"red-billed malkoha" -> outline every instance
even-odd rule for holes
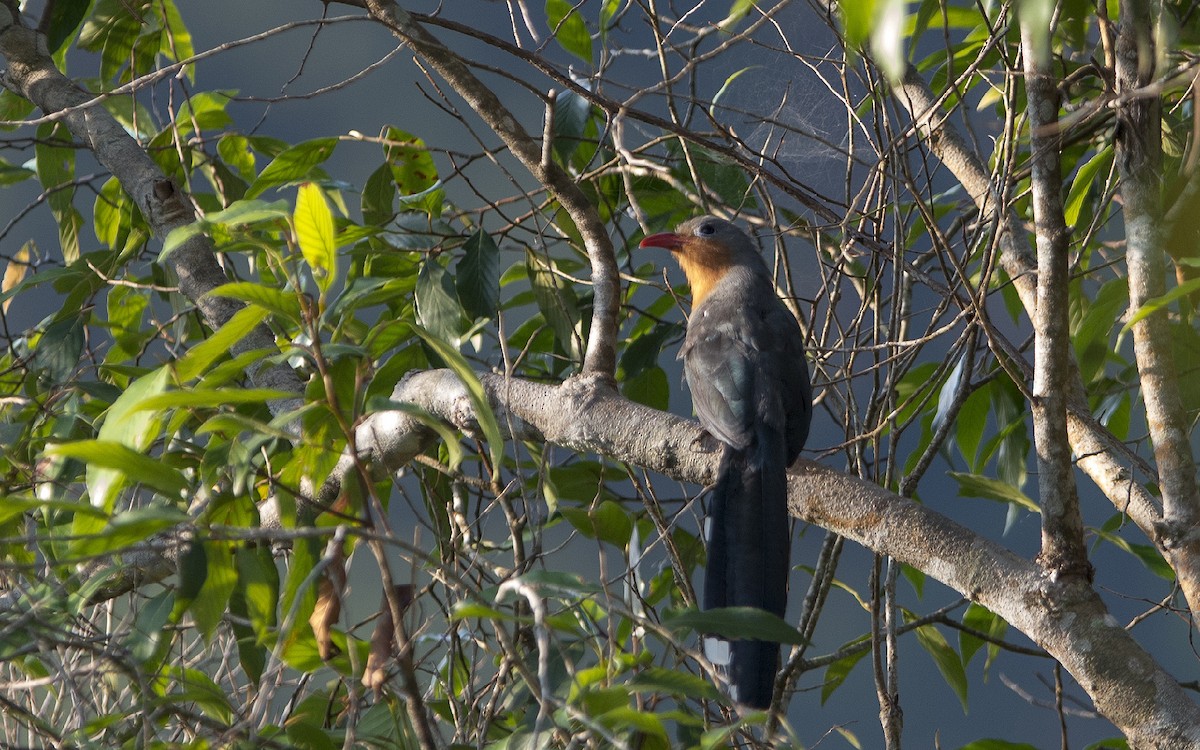
[[[646,236],[640,246],[669,248],[689,280],[693,304],[681,357],[696,413],[703,428],[721,443],[719,474],[712,493],[708,527],[708,553],[704,594],[704,609],[739,606],[760,608],[784,617],[791,556],[786,471],[804,446],[811,420],[811,388],[799,324],[776,295],[770,272],[748,236],[735,225],[709,215],[683,222],[676,231]],[[751,708],[769,707],[779,663],[779,643],[744,640],[731,642],[729,673],[735,702]]]

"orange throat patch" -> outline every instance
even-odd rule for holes
[[[699,306],[730,268],[731,262],[729,250],[720,244],[704,240],[689,238],[674,254],[688,281],[691,288],[693,309]]]

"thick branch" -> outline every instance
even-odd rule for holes
[[[1200,742],[1200,712],[1179,687],[1105,610],[1104,605],[1086,585],[1048,575],[1037,565],[929,509],[868,482],[807,461],[799,461],[789,476],[790,513],[919,569],[1002,616],[1066,666],[1105,714],[1139,747],[1181,747]],[[595,453],[705,486],[715,479],[719,455],[707,448],[698,423],[625,400],[608,387],[603,377],[575,378],[557,386],[487,375],[480,378],[499,423],[509,425],[513,439],[543,440],[578,452]],[[419,421],[401,412],[378,412],[357,428],[360,459],[381,469],[401,467],[437,437]],[[392,400],[414,404],[470,435],[479,432],[469,391],[450,370],[413,373],[397,386]],[[358,477],[354,462],[347,457],[332,474],[318,497],[330,500],[342,491],[342,483]]]
[[[1200,612],[1200,541],[1193,532],[1200,520],[1200,503],[1195,476],[1196,468],[1191,450],[1187,417],[1184,411],[1171,346],[1172,338],[1166,310],[1158,310],[1133,325],[1135,354],[1164,507],[1163,521],[1159,528],[1161,544],[1166,547],[1193,612]],[[1135,97],[1127,99],[1118,110],[1116,154],[1121,183],[1131,313],[1165,292],[1165,269],[1162,232],[1161,177],[1162,166],[1160,104],[1157,97]],[[1154,21],[1148,4],[1139,0],[1122,3],[1117,43],[1117,71],[1118,93],[1142,87],[1153,79],[1155,54],[1152,33]]]
[[[1093,591],[1075,579],[1059,579],[1012,552],[929,509],[874,484],[802,460],[793,469],[788,489],[791,514],[915,567],[1002,616],[1058,659],[1090,694],[1099,709],[1139,747],[1175,747],[1200,742],[1200,712],[1177,685],[1109,614]],[[482,382],[500,421],[511,419],[518,437],[546,440],[578,452],[597,453],[654,470],[678,480],[707,485],[716,477],[717,453],[705,452],[698,423],[626,401],[596,380],[575,379],[555,387],[484,374]],[[466,389],[449,370],[411,375],[397,387],[392,399],[413,402],[469,433],[476,429]],[[391,450],[376,456],[389,462],[403,462],[420,444],[425,427],[409,436],[389,435]],[[399,425],[391,414],[376,417]],[[380,432],[368,422],[359,430]]]
[[[1032,313],[1035,335],[1035,371],[1031,405],[1038,464],[1038,479],[1042,526],[1040,562],[1052,574],[1075,574],[1091,580],[1091,567],[1088,561],[1066,421],[1066,392],[1070,381],[1069,274],[1068,244],[1070,237],[1063,211],[1059,129],[1057,125],[1059,106],[1058,84],[1050,69],[1051,58],[1048,32],[1034,30],[1027,14],[1022,14],[1021,25],[1022,49],[1031,136],[1031,183],[1038,265],[1036,306]]]
[[[594,299],[591,325],[582,373],[613,378],[616,366],[616,339],[619,302],[619,277],[612,242],[600,217],[572,176],[544,155],[544,151],[525,130],[492,90],[479,80],[460,57],[445,46],[392,0],[369,0],[366,4],[372,16],[406,43],[443,77],[501,139],[511,152],[538,181],[547,187],[569,216],[582,237],[591,263]]]

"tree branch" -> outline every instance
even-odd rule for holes
[[[1107,611],[1085,581],[1048,575],[1038,566],[930,509],[865,481],[801,459],[789,476],[789,505],[793,516],[837,533],[923,571],[1004,618],[1061,662],[1091,696],[1100,711],[1137,745],[1168,748],[1200,739],[1200,710]],[[541,439],[578,452],[595,453],[648,468],[678,480],[707,486],[715,479],[718,455],[704,450],[698,423],[625,400],[603,386],[599,379],[574,378],[557,387],[485,374],[480,379],[499,420],[512,419],[518,439]],[[392,400],[413,403],[470,434],[478,431],[467,389],[450,370],[414,373],[397,386]],[[359,435],[388,435],[387,447],[372,455],[392,466],[402,464],[434,434],[406,416],[388,412],[373,416],[359,428]],[[1152,700],[1133,700],[1132,696],[1153,696]],[[398,435],[394,430],[411,428],[413,432]]]
[[[1194,532],[1200,520],[1200,499],[1195,478],[1196,466],[1191,452],[1189,427],[1182,403],[1171,345],[1172,337],[1166,309],[1147,315],[1133,325],[1134,347],[1149,430],[1154,450],[1164,511],[1157,540],[1166,550],[1193,613],[1200,613],[1200,538]],[[1121,181],[1131,315],[1148,302],[1166,293],[1162,227],[1161,180],[1162,161],[1160,100],[1156,97],[1132,97],[1119,107],[1115,154]],[[1155,75],[1154,20],[1148,4],[1139,0],[1123,3],[1118,28],[1116,64],[1118,93],[1139,88],[1150,82]]]
[[[1057,80],[1050,69],[1051,61],[1049,29],[1039,29],[1026,11],[1021,14],[1022,51],[1031,137],[1031,183],[1038,265],[1035,308],[1031,312],[1035,334],[1035,370],[1031,404],[1035,443],[1038,459],[1038,481],[1042,528],[1040,562],[1051,574],[1077,575],[1090,582],[1093,571],[1088,559],[1067,431],[1065,402],[1071,371],[1072,353],[1070,343],[1068,230],[1064,219],[1058,121],[1059,103]]]

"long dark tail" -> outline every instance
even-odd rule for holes
[[[789,562],[790,528],[786,506],[786,464],[781,436],[762,435],[745,451],[725,446],[719,477],[712,494],[704,601],[705,609],[742,606],[760,608],[782,617],[785,613]],[[779,643],[754,640],[739,640],[730,643],[730,678],[736,702],[757,709],[769,708],[779,665]]]

